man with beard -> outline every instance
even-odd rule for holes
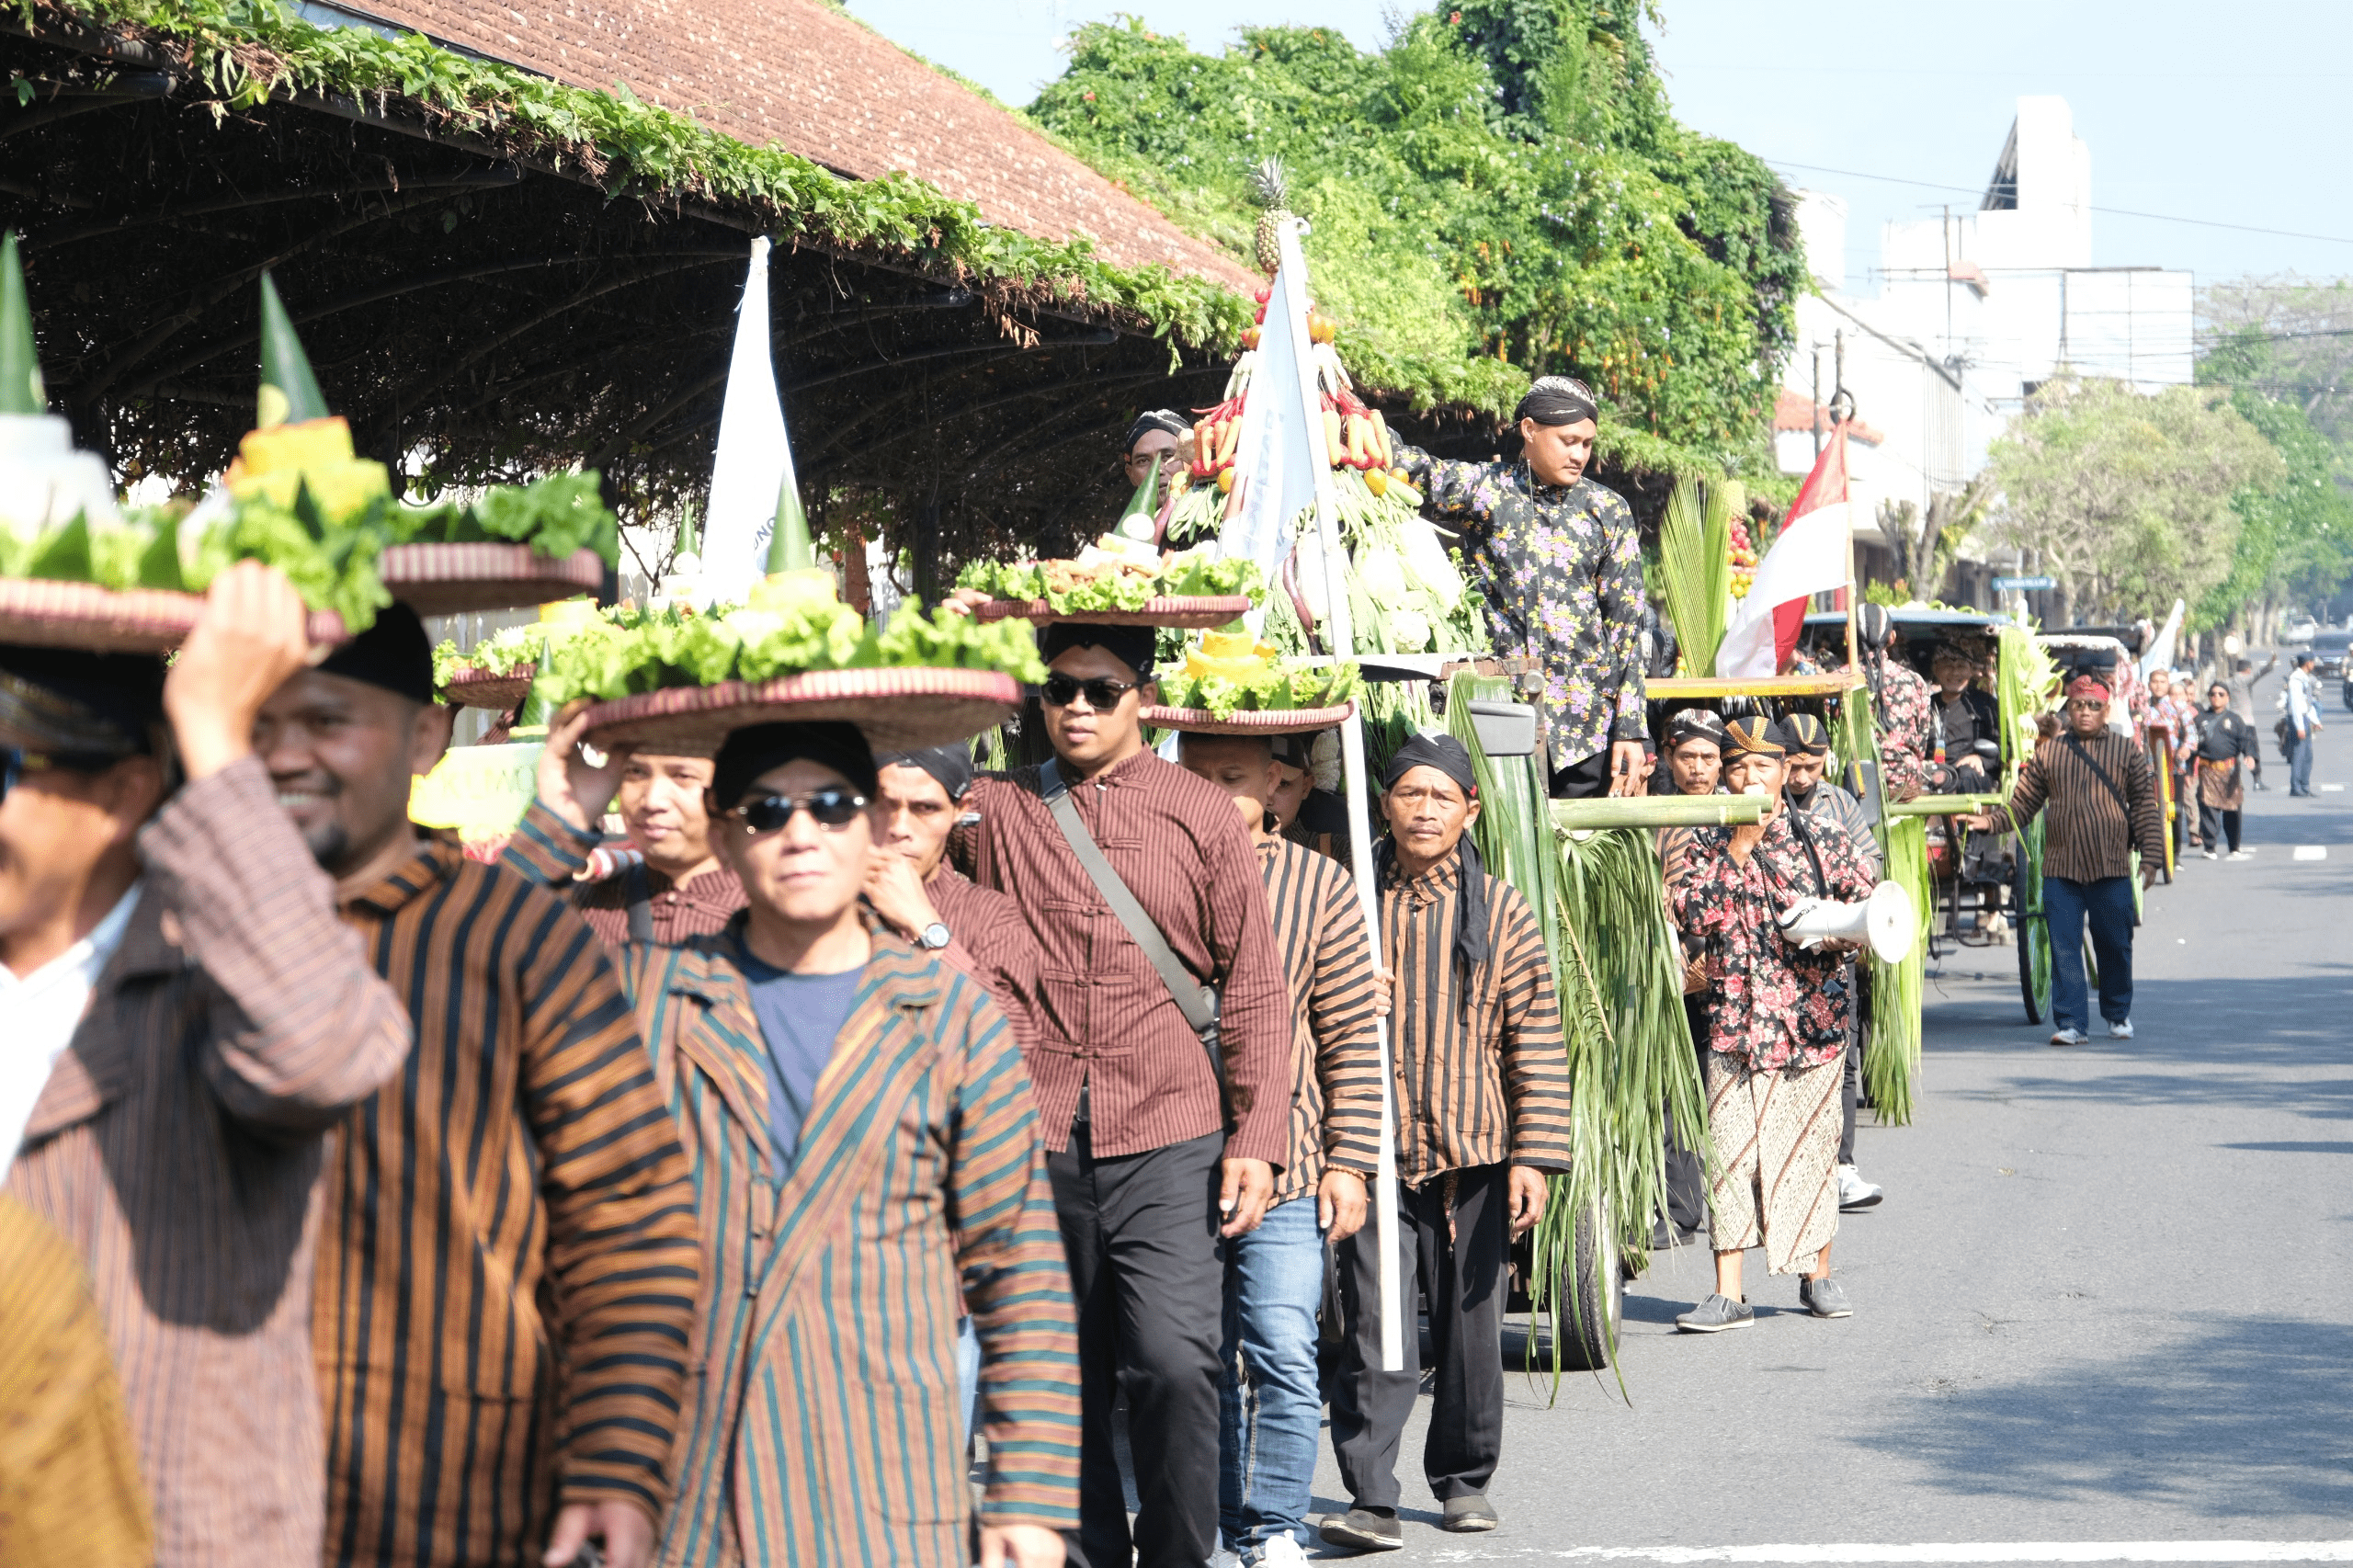
[[[328,1173],[315,1303],[315,1346],[327,1411],[327,1562],[386,1568],[541,1561],[563,1568],[597,1536],[611,1568],[642,1568],[671,1486],[667,1474],[701,1267],[686,1161],[610,958],[580,916],[546,888],[417,836],[405,816],[412,778],[429,770],[446,747],[452,714],[434,704],[429,645],[415,614],[397,603],[319,665],[295,674],[262,705],[254,741],[283,810],[335,881],[346,919],[405,1006],[417,1035],[406,1069],[350,1118]]]
[[[1495,654],[1537,659],[1541,667],[1541,689],[1535,699],[1543,720],[1552,795],[1567,798],[1637,794],[1643,759],[1644,682],[1642,655],[1644,603],[1639,531],[1621,497],[1586,476],[1597,432],[1597,404],[1589,388],[1572,378],[1549,376],[1537,379],[1514,413],[1524,451],[1518,462],[1472,463],[1441,460],[1400,442],[1399,467],[1425,490],[1427,509],[1464,529],[1464,557],[1483,598]]]

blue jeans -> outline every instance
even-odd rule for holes
[[[980,1416],[977,1405],[982,1357],[976,1333],[969,1316],[961,1316],[957,1323],[956,1358],[958,1381],[958,1411],[967,1450]]]
[[[1324,1288],[1324,1244],[1317,1224],[1317,1199],[1312,1192],[1271,1209],[1257,1230],[1228,1241],[1220,1381],[1221,1429],[1220,1524],[1228,1546],[1247,1559],[1273,1536],[1289,1534],[1303,1545],[1322,1426],[1317,1357],[1317,1316]]]
[[[2131,944],[2135,908],[2131,878],[2114,877],[2085,881],[2046,876],[2043,891],[2052,957],[2053,1018],[2057,1028],[2087,1029],[2086,976],[2083,960],[2083,937],[2087,918],[2099,974],[2100,1013],[2111,1024],[2129,1019],[2131,999]]]
[[[2311,778],[2314,751],[2313,735],[2308,731],[2299,737],[2291,728],[2289,740],[2290,753],[2290,793],[2298,795],[2312,794]]]

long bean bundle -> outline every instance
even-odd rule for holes
[[[1862,1062],[1862,1075],[1879,1123],[1885,1125],[1909,1125],[1913,1119],[1915,1095],[1921,1066],[1921,1015],[1926,945],[1924,937],[1900,963],[1890,964],[1872,959],[1871,1027]],[[1926,853],[1926,818],[1892,816],[1883,823],[1886,848],[1882,879],[1902,887],[1912,899],[1920,930],[1925,933],[1933,915],[1933,892]]]

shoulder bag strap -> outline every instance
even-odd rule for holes
[[[2069,731],[2063,737],[2070,748],[2109,791],[2129,822],[2131,818],[2131,808],[2125,791],[2097,762],[2073,732]]]
[[[1050,760],[1041,770],[1041,798],[1076,858],[1118,919],[1157,971],[1190,1027],[1204,1038],[1215,1066],[1219,1053],[1214,1041],[1216,1013],[1212,991],[1197,983],[1176,957],[1167,941],[1106,858],[1079,816],[1055,763]]]

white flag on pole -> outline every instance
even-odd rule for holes
[[[1312,435],[1305,419],[1314,376],[1308,345],[1290,308],[1292,278],[1287,264],[1275,277],[1252,376],[1246,390],[1236,446],[1234,491],[1221,534],[1221,555],[1255,560],[1272,582],[1293,544],[1292,521],[1314,501],[1323,445],[1320,426]]]
[[[769,242],[765,236],[754,238],[718,434],[703,544],[703,595],[708,602],[741,602],[764,573],[768,530],[772,528],[780,488],[792,472],[791,454],[771,358],[767,266]]]

